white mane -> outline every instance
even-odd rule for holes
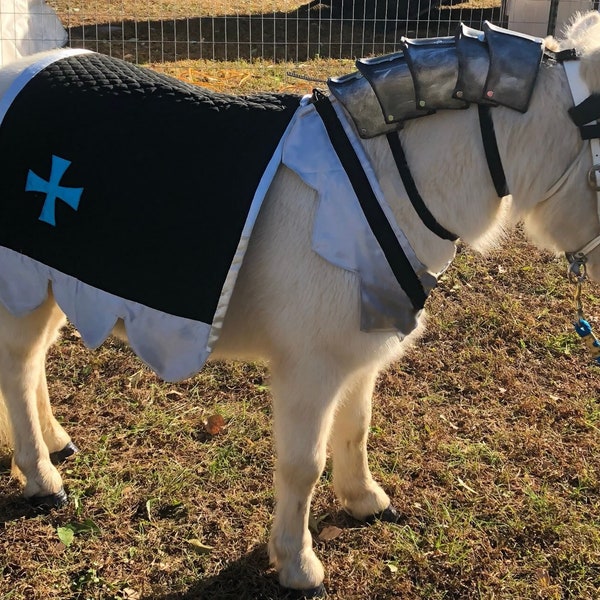
[[[557,44],[561,50],[571,48],[575,48],[580,55],[582,75],[592,92],[600,92],[600,74],[596,68],[600,62],[600,13],[596,12],[583,13],[577,13],[566,28],[562,39],[558,40]]]

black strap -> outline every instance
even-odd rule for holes
[[[600,125],[594,122],[600,118],[600,94],[592,94],[579,104],[569,109],[569,114],[573,122],[577,125],[580,130],[581,138],[585,140],[600,138]],[[590,125],[586,124],[593,123]]]
[[[544,49],[544,57],[548,58],[557,62],[561,62],[580,59],[576,49],[572,48],[556,52]]]
[[[328,97],[317,91],[314,94],[314,105],[324,124],[329,138],[352,185],[368,223],[380,246],[398,282],[410,299],[415,310],[422,310],[427,296],[420,281],[411,265],[381,207],[375,195],[358,157]]]
[[[584,140],[596,139],[600,138],[600,127],[599,123],[594,125],[588,125],[579,127],[580,131],[581,139]]]
[[[391,132],[386,135],[388,143],[399,173],[412,205],[426,227],[440,238],[452,241],[456,241],[459,237],[445,229],[434,217],[427,207],[417,188],[409,168],[401,142],[397,132]]]
[[[480,127],[484,148],[489,170],[492,178],[497,195],[500,197],[510,194],[507,184],[497,144],[493,122],[491,115],[491,107],[487,105],[478,104],[478,108]]]
[[[596,120],[596,119],[600,118],[600,94],[593,94],[589,96],[579,104],[573,107],[568,110],[570,116],[572,120],[577,126],[581,126]]]

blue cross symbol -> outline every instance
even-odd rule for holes
[[[60,186],[60,181],[68,168],[72,162],[52,154],[52,164],[50,176],[48,181],[43,179],[30,170],[28,172],[25,191],[42,192],[46,194],[44,205],[38,219],[56,227],[55,216],[55,204],[57,199],[62,200],[77,212],[83,188],[71,188]]]

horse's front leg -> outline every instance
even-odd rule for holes
[[[37,392],[37,409],[43,437],[50,454],[51,459],[54,464],[60,463],[70,456],[78,452],[78,448],[72,441],[69,435],[55,418],[53,414],[50,402],[47,384],[45,368],[41,369]]]
[[[284,587],[320,593],[324,574],[322,565],[312,549],[312,539],[308,526],[311,499],[314,487],[325,466],[327,442],[336,404],[344,377],[338,367],[325,356],[317,354],[272,364],[272,385],[274,409],[274,431],[277,460],[275,476],[276,508],[269,549],[270,559],[278,571],[280,584]]]
[[[343,508],[351,515],[360,520],[368,520],[375,517],[390,521],[397,521],[398,515],[391,505],[389,497],[374,480],[368,467],[367,440],[371,418],[372,396],[378,370],[374,368],[357,373],[349,382],[345,389],[336,413],[330,440],[333,464],[333,481],[336,495]]]

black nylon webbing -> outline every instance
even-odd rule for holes
[[[570,116],[573,122],[579,127],[597,120],[600,116],[600,94],[592,94],[576,106],[572,107],[568,110]]]
[[[595,122],[600,118],[600,94],[592,94],[579,104],[569,109],[569,114],[573,122],[577,125],[580,130],[581,138],[583,140],[595,139],[600,137],[600,125]]]
[[[331,103],[327,97],[316,91],[314,105],[323,122],[332,145],[352,185],[368,223],[380,246],[399,284],[408,296],[415,310],[421,310],[424,306],[427,297],[422,285],[400,244],[375,195],[358,157],[355,152]]]
[[[386,135],[388,143],[399,173],[412,205],[426,227],[440,238],[452,241],[456,241],[459,237],[444,228],[435,218],[429,210],[419,192],[410,171],[402,145],[397,132],[391,132]]]
[[[596,139],[600,138],[600,125],[596,124],[597,125],[588,125],[579,127],[580,131],[581,139],[584,140]]]
[[[568,49],[556,52],[551,51],[546,48],[544,51],[544,58],[552,60],[558,62],[563,62],[573,60],[577,60],[579,57],[575,48]]]
[[[484,148],[489,170],[492,178],[497,195],[500,197],[507,196],[510,192],[508,188],[497,144],[491,112],[491,107],[487,105],[478,104],[478,108],[480,127]]]

